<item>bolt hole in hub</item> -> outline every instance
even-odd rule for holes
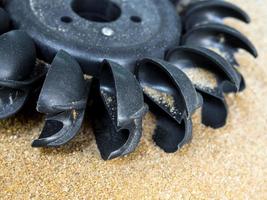
[[[95,22],[105,23],[114,21],[118,19],[121,15],[121,11],[120,7],[116,5],[116,4],[109,0],[73,0],[72,3],[72,7],[73,11],[81,17],[87,20]]]
[[[131,18],[130,18],[132,22],[139,23],[143,22],[142,21],[142,19],[138,16],[131,16]]]
[[[61,21],[65,23],[71,23],[73,21],[71,17],[67,16],[63,16],[62,18],[61,16]]]

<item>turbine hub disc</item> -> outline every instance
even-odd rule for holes
[[[109,59],[118,63],[128,68],[132,71],[137,60],[141,58],[148,57],[163,58],[166,51],[172,46],[179,44],[181,26],[179,17],[173,5],[168,0],[132,0],[128,1],[122,0],[56,0],[9,0],[6,4],[6,9],[10,16],[16,29],[20,29],[25,31],[35,40],[40,57],[49,63],[60,49],[65,50],[77,59],[83,68],[84,72],[93,75],[97,74],[99,69],[99,63],[104,59]]]

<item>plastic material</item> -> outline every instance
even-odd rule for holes
[[[8,31],[9,31],[10,27],[10,20],[8,14],[4,9],[0,8],[0,34],[2,34]]]
[[[257,50],[246,36],[233,28],[222,23],[227,16],[249,23],[250,19],[246,12],[228,2],[216,0],[189,1],[169,0],[25,0],[10,0],[0,2],[4,9],[0,9],[0,119],[11,117],[22,108],[31,93],[40,91],[37,107],[38,111],[46,115],[44,126],[38,139],[33,141],[32,147],[56,147],[66,144],[76,136],[84,121],[84,117],[87,110],[92,122],[97,145],[103,159],[107,160],[126,155],[134,151],[140,142],[143,118],[149,109],[156,116],[157,122],[153,137],[156,144],[166,152],[173,153],[191,140],[193,135],[192,113],[202,106],[202,124],[216,128],[224,126],[227,120],[228,108],[223,93],[239,91],[245,89],[245,79],[238,70],[238,62],[234,56],[239,48],[244,49],[257,58]],[[36,100],[26,102],[35,104]]]
[[[229,17],[248,23],[251,21],[247,13],[238,7],[228,2],[219,0],[207,1],[196,2],[192,4],[184,11],[183,20],[185,29],[188,34],[192,34],[196,35],[199,31],[198,40],[195,46],[200,46],[204,47],[209,48],[215,51],[225,58],[229,62],[236,67],[238,67],[238,63],[234,57],[234,53],[237,52],[237,48],[244,48],[248,51],[254,56],[257,57],[257,52],[255,48],[247,38],[242,34],[236,30],[223,24],[224,19]],[[235,88],[229,84],[225,84],[224,88],[224,92],[235,92]],[[244,77],[240,73],[241,79],[240,91],[243,91],[245,89],[246,85]],[[188,41],[192,39],[189,37]],[[238,69],[236,69],[238,73]]]
[[[166,60],[174,64],[176,67],[185,72],[194,84],[197,90],[203,97],[202,122],[206,125],[214,128],[218,128],[224,126],[226,122],[227,114],[227,106],[224,99],[223,93],[223,89],[225,84],[232,84],[235,88],[236,91],[238,91],[240,84],[241,78],[232,65],[223,58],[214,52],[210,50],[204,48],[198,47],[190,47],[179,47],[172,49],[168,52],[166,56]],[[224,103],[217,103],[222,102]]]
[[[156,59],[144,59],[137,64],[136,75],[144,92],[145,95],[148,99],[148,105],[152,104],[151,109],[156,115],[157,119],[157,127],[155,131],[155,135],[153,137],[157,145],[167,152],[174,152],[190,141],[192,136],[192,127],[191,116],[197,108],[201,107],[202,101],[191,82],[185,74],[177,68],[164,61]]]
[[[0,62],[0,98],[1,102],[0,115],[0,119],[4,119],[9,117],[15,114],[22,108],[26,101],[29,95],[30,91],[34,89],[36,82],[40,81],[44,76],[46,72],[46,69],[39,69],[35,67],[36,53],[35,47],[33,42],[29,36],[25,33],[21,31],[11,31],[0,36],[0,53],[1,57]]]
[[[188,7],[184,14],[183,19],[185,23],[185,30],[189,30],[196,26],[211,23],[218,23],[223,24],[223,20],[230,17],[236,19],[237,19],[246,23],[250,23],[250,18],[247,13],[235,5],[230,3],[226,1],[218,0],[214,0],[210,1],[206,0],[201,2],[197,2]]]
[[[85,80],[84,76],[79,65],[70,55],[63,51],[59,51],[51,65],[46,78],[38,100],[37,107],[38,111],[47,115],[45,125],[39,138],[33,142],[32,147],[53,147],[63,145],[72,139],[78,132],[82,124],[87,103],[87,99],[90,87],[90,80]]]
[[[103,0],[56,0],[27,0],[23,1],[19,0],[8,0],[5,7],[10,14],[15,27],[26,31],[35,41],[42,56],[47,62],[51,61],[56,53],[62,48],[77,59],[85,72],[91,75],[97,75],[99,71],[101,62],[105,59],[112,60],[133,71],[136,60],[148,57],[164,58],[164,52],[174,44],[178,44],[180,39],[181,25],[180,19],[176,12],[175,8],[166,0],[145,0],[116,1],[115,6],[111,1]],[[109,8],[105,12],[104,8]]]
[[[97,91],[95,97],[93,109],[95,114],[94,127],[96,139],[102,158],[106,160],[127,154],[133,151],[137,146],[140,140],[142,133],[142,119],[147,111],[147,107],[144,103],[142,91],[137,81],[129,71],[118,64],[110,61],[103,61],[102,68],[98,83]]]

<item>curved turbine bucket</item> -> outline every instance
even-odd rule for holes
[[[166,55],[166,60],[170,62],[175,66],[185,73],[190,79],[195,86],[197,90],[203,97],[202,120],[203,124],[210,126],[214,128],[218,128],[225,125],[227,117],[227,106],[224,99],[223,91],[224,85],[230,83],[234,86],[236,91],[238,91],[240,84],[240,75],[236,72],[235,68],[222,57],[216,53],[210,50],[204,48],[198,47],[191,47],[187,46],[185,47],[177,47],[170,50]]]
[[[39,69],[35,67],[36,57],[36,53],[35,46],[32,40],[25,32],[19,31],[11,31],[0,36],[0,51],[1,55],[0,66],[0,105],[0,119],[7,118],[17,113],[24,105],[26,101],[29,96],[30,92],[36,85],[45,75],[47,69]]]
[[[188,31],[194,27],[199,26],[197,25],[209,24],[214,23],[223,24],[225,18],[233,18],[242,21],[246,23],[250,23],[250,18],[247,13],[234,4],[225,1],[217,0],[211,0],[213,1],[205,0],[207,1],[202,1],[194,3],[185,10],[183,14],[183,19],[185,30]]]
[[[184,45],[188,45],[202,47],[215,51],[223,57],[230,63],[235,66],[239,66],[239,65],[234,56],[238,49],[244,49],[255,57],[258,57],[257,51],[253,44],[243,34],[232,28],[221,24],[205,24],[197,26],[186,33],[183,38],[182,43]],[[233,92],[235,87],[231,85],[227,85],[225,89],[224,88],[225,92]],[[241,89],[245,88],[244,78],[242,77]]]
[[[186,75],[182,71],[170,64],[161,60],[155,59],[143,59],[138,64],[136,71],[136,75],[142,87],[151,111],[157,116],[157,126],[153,138],[157,145],[162,148],[166,152],[174,152],[181,148],[185,144],[192,140],[192,127],[191,116],[197,108],[201,106],[202,102],[201,98],[197,93],[193,85]]]
[[[82,124],[87,103],[88,94],[90,89],[91,81],[86,79],[78,63],[67,53],[61,50],[54,59],[48,72],[42,89],[38,100],[37,107],[38,112],[47,114],[44,127],[39,138],[33,141],[32,146],[35,147],[53,147],[63,145],[69,141],[77,134],[80,129]]]
[[[93,109],[96,116],[94,118],[94,130],[97,144],[103,159],[106,160],[111,159],[128,154],[135,150],[135,149],[139,143],[142,133],[142,120],[147,111],[147,107],[144,103],[142,90],[132,73],[118,64],[110,61],[103,61],[102,68],[97,85]]]

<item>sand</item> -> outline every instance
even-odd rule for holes
[[[198,114],[194,115],[194,137],[192,143],[173,154],[167,154],[154,145],[151,136],[154,126],[154,119],[151,114],[147,115],[144,124],[144,136],[136,152],[126,157],[106,162],[101,160],[88,119],[81,132],[75,140],[62,148],[49,150],[33,149],[30,145],[32,140],[37,137],[42,127],[43,118],[39,115],[31,114],[21,114],[15,118],[1,122],[0,135],[0,199],[7,199],[267,199],[267,64],[267,15],[266,8],[267,0],[246,1],[242,0],[233,0],[251,14],[253,23],[248,26],[238,22],[228,21],[251,39],[258,49],[260,54],[259,58],[255,61],[248,53],[240,52],[237,57],[241,65],[240,69],[246,78],[248,87],[244,92],[237,95],[232,94],[227,96],[230,112],[227,126],[221,129],[215,130],[201,125]]]
[[[194,84],[199,87],[202,88],[209,88],[214,89],[217,85],[217,80],[215,74],[210,71],[207,69],[199,67],[194,67],[190,68],[186,68],[182,69],[183,71],[193,83]]]

